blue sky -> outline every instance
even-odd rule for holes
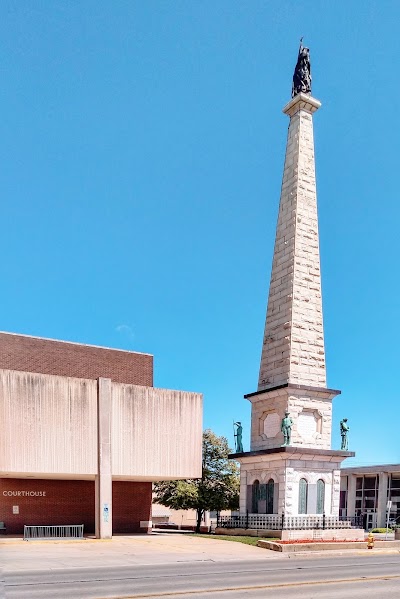
[[[244,421],[244,446],[248,448],[250,405],[242,396],[256,389],[288,121],[280,111],[289,98],[300,35],[312,52],[313,95],[322,101],[322,109],[314,117],[328,385],[343,392],[334,402],[334,447],[340,447],[339,420],[347,415],[350,426],[350,449],[357,451],[356,464],[399,462],[399,329],[399,113],[400,3],[396,1],[189,1],[3,1],[0,7],[0,78],[1,302],[1,330],[149,352],[155,354],[155,385],[204,392],[204,425],[232,439],[232,419]]]

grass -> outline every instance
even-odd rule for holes
[[[258,541],[261,537],[246,536],[226,535],[204,534],[193,534],[192,536],[203,538],[212,539],[216,539],[243,543],[248,545],[252,545],[256,546]],[[272,538],[267,540],[273,540]]]
[[[390,528],[375,528],[370,532],[375,533],[385,533],[387,532],[390,533],[394,531]]]

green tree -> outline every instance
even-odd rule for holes
[[[154,501],[165,506],[175,509],[195,509],[197,513],[196,522],[196,532],[200,532],[200,525],[205,511],[220,511],[226,509],[238,509],[239,503],[239,469],[237,463],[227,459],[231,450],[225,437],[219,437],[209,429],[203,431],[202,452],[202,479],[191,479],[160,482],[154,484]]]

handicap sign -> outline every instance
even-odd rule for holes
[[[103,521],[106,523],[108,523],[109,519],[109,508],[108,504],[103,504]]]

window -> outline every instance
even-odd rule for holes
[[[324,513],[325,493],[325,484],[323,480],[319,479],[317,482],[317,514],[322,514]]]
[[[387,499],[392,501],[392,504],[390,512],[390,518],[395,519],[397,524],[400,524],[400,473],[394,473],[389,476],[388,484]]]
[[[273,479],[269,479],[269,480],[266,486],[266,513],[269,514],[273,514],[274,512],[274,488],[275,484]]]
[[[307,482],[303,477],[299,482],[299,508],[298,510],[299,514],[307,514],[307,504],[308,486]]]
[[[377,502],[379,483],[379,476],[360,476],[356,478],[356,494],[355,509],[356,515],[362,515],[366,513],[366,511],[371,511],[375,512],[377,508]]]
[[[260,485],[258,480],[257,480],[253,482],[252,491],[252,513],[258,514],[258,503],[260,496]]]

